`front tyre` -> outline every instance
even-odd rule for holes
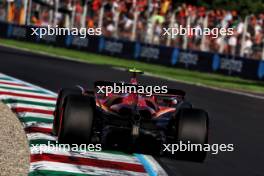
[[[95,101],[93,97],[80,95],[69,95],[66,99],[63,108],[60,127],[58,133],[58,140],[60,143],[77,144],[89,144],[91,140],[94,117],[95,105]]]

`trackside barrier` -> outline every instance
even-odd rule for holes
[[[248,79],[257,80],[264,80],[264,61],[260,61],[246,58],[236,57],[214,53],[189,50],[184,50],[177,48],[156,45],[152,45],[139,42],[134,42],[100,36],[89,36],[86,38],[82,38],[78,36],[66,35],[67,36],[46,35],[41,38],[36,35],[32,35],[32,26],[23,26],[1,22],[0,23],[0,37],[38,43],[74,49],[107,55],[120,57],[126,59],[135,60],[173,67],[212,73],[219,73],[224,75],[235,76]]]

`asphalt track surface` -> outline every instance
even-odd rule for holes
[[[187,91],[187,99],[192,102],[195,107],[206,109],[210,116],[210,126],[209,143],[226,144],[234,144],[235,148],[235,152],[221,152],[216,155],[209,154],[204,163],[197,163],[171,160],[166,158],[156,158],[167,171],[169,175],[196,176],[263,176],[264,174],[264,100],[210,89],[151,77],[142,75],[139,79],[140,83],[154,85],[167,85],[170,87],[175,87]],[[31,53],[3,47],[0,47],[0,72],[29,82],[43,87],[56,92],[62,87],[68,87],[76,85],[80,85],[91,88],[95,80],[107,80],[118,81],[122,80],[129,81],[129,75],[122,71],[114,69],[108,66],[101,66],[90,64],[79,63]]]

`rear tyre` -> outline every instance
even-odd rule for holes
[[[93,121],[94,121],[95,102],[93,97],[80,95],[68,95],[63,106],[63,110],[61,116],[61,122],[60,127],[58,133],[58,140],[60,143],[77,144],[86,144],[90,143],[92,134]]]
[[[54,113],[53,128],[52,133],[53,131],[53,134],[57,136],[58,135],[58,131],[60,122],[60,119],[62,107],[64,103],[65,99],[68,95],[81,95],[82,93],[81,89],[77,87],[73,88],[65,88],[60,90],[58,96]]]
[[[176,126],[176,138],[177,144],[181,144],[180,143],[188,145],[198,144],[199,148],[197,149],[203,149],[204,144],[208,143],[208,127],[209,123],[208,114],[204,110],[198,109],[192,109],[182,108],[177,115]],[[199,151],[177,151],[175,155],[176,159],[194,161],[198,162],[202,162],[205,160],[206,156],[206,151],[201,150],[203,151],[197,150]]]

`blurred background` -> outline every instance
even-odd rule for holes
[[[4,73],[51,90],[56,91],[62,87],[70,87],[74,85],[88,85],[97,80],[109,80],[113,81],[128,80],[128,75],[118,68],[134,67],[156,76],[177,80],[177,82],[142,75],[139,82],[148,85],[162,84],[181,89],[187,92],[187,97],[195,106],[205,108],[211,116],[209,142],[213,144],[230,143],[237,147],[234,152],[224,152],[218,155],[209,155],[205,163],[178,162],[169,158],[155,158],[167,170],[178,175],[195,176],[199,175],[212,176],[234,175],[245,176],[261,176],[264,172],[263,110],[264,86],[264,0],[259,0],[0,0],[0,71]],[[103,36],[90,36],[86,38],[70,35],[46,35],[41,38],[36,35],[32,36],[32,26],[49,26],[55,27],[80,28],[102,28]],[[220,36],[190,35],[178,36],[174,39],[162,37],[163,28],[176,27],[181,25],[185,27],[200,28],[234,28],[234,34],[230,36]],[[56,56],[61,56],[90,63],[86,64],[68,61],[32,53],[29,51],[47,53]],[[36,175],[43,175],[37,171],[43,167],[36,167]],[[8,46],[26,49],[25,51],[15,49]],[[217,88],[217,90],[206,88],[207,86]],[[72,162],[77,158],[71,157]],[[57,171],[55,167],[50,169]]]
[[[136,41],[159,45],[163,45],[185,49],[218,53],[248,58],[258,60],[264,59],[264,4],[263,0],[254,0],[254,2],[247,0],[196,0],[117,0],[0,0],[0,21],[5,21],[16,24],[25,25],[47,26],[48,25],[63,27],[75,27],[79,28],[84,27],[88,28],[101,27],[104,36],[120,39]],[[174,39],[161,37],[163,27],[181,26],[179,25],[201,28],[234,28],[234,34],[231,36],[220,36],[214,39],[213,36],[192,35],[186,36],[178,36]]]

